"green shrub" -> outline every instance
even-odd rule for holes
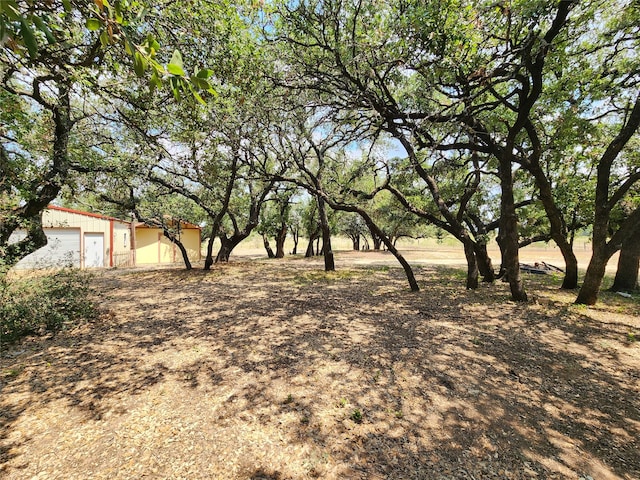
[[[11,342],[28,335],[50,332],[56,332],[80,320],[90,318],[95,315],[96,310],[91,298],[90,275],[79,270],[66,269],[47,275],[31,275],[23,277],[12,277],[0,276],[0,341]]]

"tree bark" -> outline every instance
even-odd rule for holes
[[[186,270],[192,270],[192,265],[188,257],[187,251],[183,244],[176,235],[172,232],[164,225],[158,225],[162,228],[164,236],[175,245],[177,246],[181,253]],[[139,222],[144,220],[138,217]]]
[[[270,244],[267,235],[264,234],[262,235],[263,239],[263,244],[267,253],[268,257],[268,258],[273,259],[271,258],[276,258],[276,256],[270,246]]]
[[[484,243],[475,242],[474,246],[475,248],[475,253],[479,271],[484,283],[492,283],[495,281],[496,277],[491,258],[488,254],[486,244]]]
[[[553,197],[552,188],[550,183],[536,158],[529,165],[525,164],[529,172],[533,175],[539,190],[539,196],[550,224],[551,237],[559,248],[563,256],[565,263],[565,273],[561,289],[575,289],[578,285],[578,262],[572,247],[572,243],[568,239],[568,233],[566,223],[563,214],[557,206]]]
[[[592,242],[593,253],[581,288],[575,303],[579,304],[594,305],[597,301],[599,292],[604,276],[607,263],[614,253],[622,248],[625,243],[637,241],[637,232],[640,231],[640,206],[628,216],[617,231],[612,235],[609,242],[606,241],[607,236],[608,217],[598,216],[598,209],[606,209],[607,205],[596,205],[596,218],[600,221],[594,222]]]
[[[398,250],[396,249],[391,241],[364,210],[354,205],[347,205],[331,202],[330,205],[335,210],[357,213],[364,221],[372,235],[372,237],[380,239],[380,242],[385,244],[388,249],[400,263],[403,268],[409,284],[412,291],[420,291],[419,286],[416,280],[412,269],[410,265]]]
[[[335,271],[335,267],[334,256],[331,245],[331,236],[330,227],[326,210],[326,207],[324,199],[318,196],[317,198],[318,206],[318,210],[322,233],[324,261],[325,271]]]
[[[598,296],[609,258],[604,252],[603,249],[598,249],[599,251],[594,250],[581,288],[575,302],[576,304],[593,305],[597,302]]]
[[[360,249],[360,235],[358,234],[352,234],[350,236],[352,243],[352,250],[357,251],[361,250]]]
[[[469,239],[465,239],[463,242],[464,250],[467,263],[467,272],[466,289],[478,289],[478,277],[479,273],[474,246],[474,242]]]
[[[277,234],[276,239],[276,249],[275,258],[284,258],[285,254],[284,247],[287,235],[287,224],[283,223]]]
[[[623,243],[620,252],[616,275],[610,291],[623,291],[630,292],[640,290],[640,286],[638,282],[640,263],[640,231],[636,231],[636,233]]]
[[[220,235],[219,237],[221,241],[221,246],[216,256],[215,263],[225,263],[229,261],[230,256],[232,252],[237,246],[241,242],[248,237],[249,234],[241,233],[243,234],[235,234],[228,238],[226,235]]]
[[[292,237],[294,244],[291,254],[296,256],[299,240],[299,231],[297,228],[292,230]]]
[[[593,247],[593,255],[586,273],[584,281],[575,303],[591,305],[596,303],[599,291],[605,271],[606,264],[610,257],[633,235],[640,229],[640,208],[638,208],[626,218],[608,243],[608,232],[612,207],[623,198],[624,194],[634,185],[637,179],[630,178],[617,188],[615,192],[610,195],[611,171],[615,160],[640,126],[640,93],[636,99],[633,109],[616,137],[611,141],[602,155],[597,167],[597,179],[595,197],[595,206],[592,243]]]
[[[187,251],[182,242],[176,239],[176,241],[172,240],[179,249],[181,253],[186,270],[192,270],[192,265],[188,257],[188,255]]]
[[[382,232],[364,210],[357,209],[356,211],[363,219],[372,233],[375,233],[376,237],[385,244],[390,253],[392,253],[399,262],[403,268],[409,284],[412,291],[416,292],[420,290],[419,286],[416,280],[412,269],[410,265],[397,249],[395,247],[388,237]]]
[[[214,236],[213,231],[208,241],[206,258],[205,259],[204,270],[210,270],[214,262],[213,253],[213,245],[216,237]]]
[[[305,253],[305,258],[310,258],[314,256],[315,255],[315,251],[314,247],[315,237],[312,235],[309,239],[309,240]]]
[[[499,157],[501,193],[501,218],[500,233],[502,240],[503,255],[502,264],[510,286],[511,295],[513,300],[524,302],[528,300],[521,277],[519,265],[518,226],[518,221],[516,213],[513,188],[512,162],[510,158],[510,153],[505,153]]]

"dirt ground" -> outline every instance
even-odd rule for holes
[[[325,274],[320,259],[251,260],[242,257],[208,272],[186,272],[176,268],[107,271],[96,275],[97,298],[103,313],[99,318],[49,338],[29,338],[0,353],[0,477],[8,479],[308,479],[640,479],[640,340],[640,301],[603,292],[601,304],[591,308],[572,306],[576,293],[558,291],[559,278],[525,275],[532,301],[526,305],[510,302],[506,284],[484,285],[477,291],[464,291],[464,272],[444,263],[456,264],[445,252],[440,261],[416,250],[408,255],[415,262],[421,292],[411,294],[401,271],[387,254],[344,252],[337,255],[338,272]],[[535,251],[529,261],[554,261]]]

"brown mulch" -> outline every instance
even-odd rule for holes
[[[443,267],[424,266],[416,269],[422,290],[411,294],[400,269],[383,265],[356,265],[351,254],[338,255],[338,272],[323,273],[320,260],[237,261],[215,267],[212,272],[174,270],[105,272],[95,278],[103,314],[97,319],[49,338],[30,338],[3,350],[0,356],[0,477],[8,479],[107,479],[152,478],[191,479],[547,479],[640,479],[640,341],[640,302],[605,293],[598,307],[573,307],[574,292],[559,292],[557,278],[526,276],[533,301],[525,305],[510,302],[506,284],[484,285],[477,291],[464,291],[464,273]]]

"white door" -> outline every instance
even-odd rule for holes
[[[66,229],[48,228],[44,230],[48,240],[48,244],[21,260],[16,266],[16,268],[31,269],[43,268],[80,267],[80,231],[77,229]],[[18,242],[26,236],[26,232],[22,231],[16,231],[10,238],[9,243]]]
[[[84,268],[99,268],[104,267],[104,233],[84,233]]]

